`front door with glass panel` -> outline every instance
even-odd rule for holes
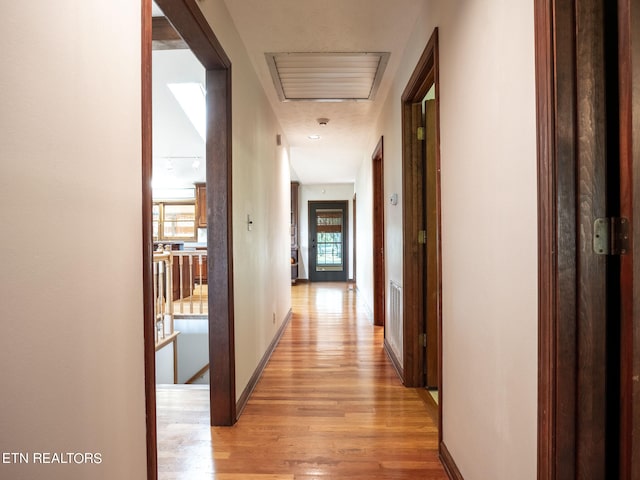
[[[346,281],[348,277],[348,236],[347,223],[348,201],[336,201],[332,202],[309,202],[309,281]]]

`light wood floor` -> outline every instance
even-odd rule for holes
[[[159,479],[273,480],[296,480],[447,479],[437,455],[437,427],[424,400],[424,392],[403,387],[382,349],[383,330],[372,326],[352,287],[345,284],[303,284],[293,286],[293,318],[240,419],[234,427],[208,427],[208,388],[200,386],[159,387],[158,394]]]

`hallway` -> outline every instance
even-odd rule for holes
[[[383,329],[372,325],[351,284],[317,283],[292,286],[293,317],[238,422],[234,427],[211,428],[208,424],[208,388],[198,386],[158,387],[158,459],[160,479],[285,480],[446,479],[437,451],[437,427],[420,390],[403,388],[382,347]]]

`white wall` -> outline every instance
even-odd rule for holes
[[[443,439],[465,479],[536,479],[537,391],[537,238],[533,4],[527,0],[453,0],[446,2],[431,0],[424,4],[371,143],[372,152],[381,134],[385,139],[385,195],[402,191],[400,96],[435,26],[439,27],[440,40],[443,309]],[[387,279],[402,282],[402,223],[392,206],[386,204],[386,227]],[[371,209],[370,191],[371,161],[364,160],[356,185],[359,223]],[[358,280],[366,299],[371,299],[370,282],[363,277],[370,272],[370,256],[359,246]],[[359,232],[358,242],[370,243],[370,239]]]
[[[85,2],[62,0],[34,5],[22,2],[3,2],[1,19],[0,62],[3,66],[0,81],[0,210],[2,266],[0,277],[3,326],[0,336],[0,364],[2,368],[2,392],[0,399],[0,452],[21,452],[28,455],[44,452],[101,453],[102,464],[69,465],[0,464],[0,478],[95,479],[146,478],[141,233],[141,116],[140,3],[131,1]]]
[[[353,278],[353,204],[354,184],[328,184],[324,185],[300,185],[299,190],[299,220],[298,218],[299,232],[298,238],[299,246],[299,278],[304,279],[309,279],[309,201],[348,201],[348,216],[347,220],[348,228],[348,279]]]
[[[233,219],[236,379],[236,394],[239,398],[291,307],[290,276],[290,183],[288,149],[284,136],[282,147],[276,147],[276,135],[282,132],[259,82],[223,0],[210,0],[199,4],[232,63],[232,85]],[[253,222],[252,231],[247,230],[247,215],[251,215]]]
[[[177,338],[178,370],[178,383],[184,384],[204,367],[209,364],[209,335],[208,320],[205,316],[200,318],[179,318],[175,319],[175,330],[181,332]],[[156,383],[161,383],[160,379],[156,379]],[[170,383],[173,383],[173,376],[172,379]]]
[[[174,343],[171,342],[159,350],[156,351],[155,358],[155,370],[156,384],[174,384]]]
[[[356,242],[356,284],[361,301],[366,305],[371,316],[373,316],[373,204],[373,180],[371,155],[364,155],[364,160],[357,174],[355,185],[357,229]]]

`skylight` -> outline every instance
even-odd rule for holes
[[[206,103],[204,86],[200,83],[170,83],[168,87],[200,136],[204,141],[206,138]]]
[[[373,100],[389,58],[390,53],[380,52],[365,52],[335,53],[266,53],[266,58],[278,95],[282,101],[352,101]]]

